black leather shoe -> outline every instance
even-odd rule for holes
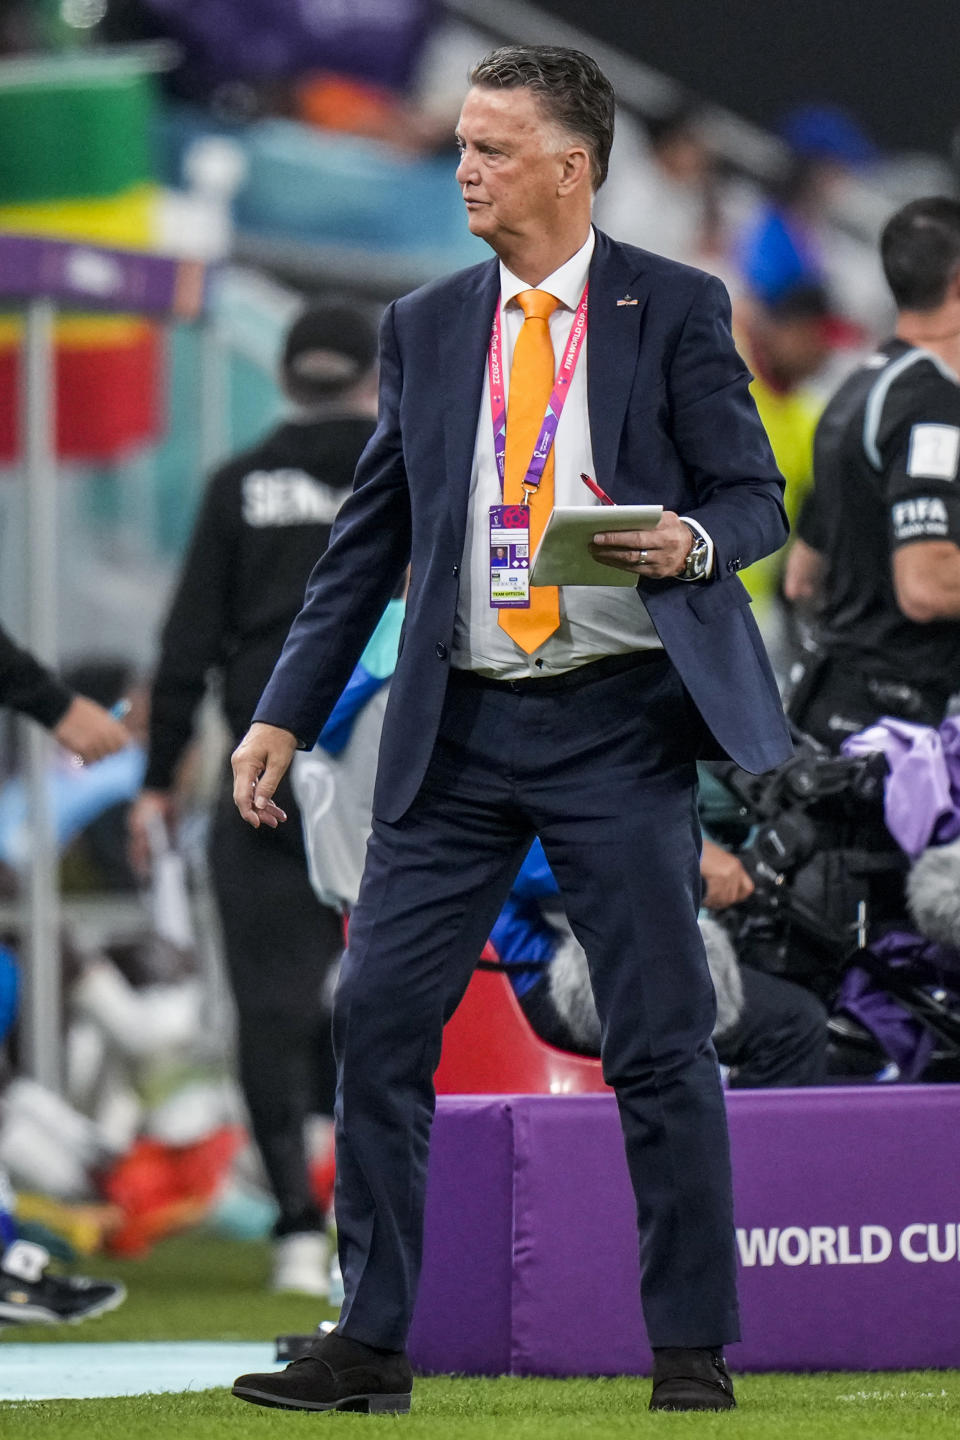
[[[654,1410],[683,1411],[692,1410],[724,1410],[736,1407],[732,1383],[721,1351],[708,1348],[667,1348],[654,1349],[653,1389],[649,1409]]]
[[[237,1398],[267,1407],[316,1411],[333,1410],[373,1413],[407,1413],[411,1406],[412,1372],[405,1353],[379,1350],[341,1336],[335,1331],[313,1340],[309,1354],[295,1360],[280,1372],[243,1375],[236,1380],[232,1392]]]

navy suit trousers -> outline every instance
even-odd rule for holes
[[[703,725],[668,658],[659,651],[612,675],[606,662],[577,671],[570,686],[544,681],[490,684],[452,672],[432,762],[412,806],[395,824],[375,820],[334,1007],[334,1042],[338,1063],[336,1212],[346,1295],[338,1329],[346,1336],[387,1349],[405,1346],[420,1268],[427,1158],[443,1026],[458,1003],[531,839],[540,835],[575,933],[587,953],[601,1026],[603,1071],[617,1098],[638,1211],[643,1305],[649,1340],[653,1346],[710,1346],[738,1339],[733,1220],[725,1108],[711,1035],[716,1007],[697,922],[700,887],[695,758]]]

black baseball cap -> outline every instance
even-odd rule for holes
[[[373,367],[377,353],[377,330],[368,313],[358,305],[340,300],[324,300],[311,305],[296,318],[287,334],[282,353],[282,370],[285,383],[293,398],[304,403],[328,398],[348,389]]]

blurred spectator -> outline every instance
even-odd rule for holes
[[[436,15],[432,0],[391,0],[390,5],[357,3],[345,7],[340,0],[244,0],[243,4],[225,5],[219,0],[112,0],[99,32],[107,40],[120,41],[166,38],[177,42],[177,65],[164,79],[173,95],[213,108],[218,114],[240,119],[292,110],[298,84],[316,72],[339,75],[347,86],[358,83],[350,102],[366,115],[373,96],[403,95]]]
[[[815,436],[815,488],[799,522],[799,539],[788,561],[786,592],[790,599],[819,599],[818,640],[797,670],[789,714],[796,723],[832,749],[883,714],[938,725],[960,677],[960,504],[956,493],[960,457],[960,201],[935,197],[910,203],[891,217],[880,240],[883,266],[898,309],[896,333],[848,379],[828,405]]]
[[[334,73],[320,73],[306,78],[296,86],[295,105],[298,116],[310,124],[379,141],[412,153],[431,153],[445,147],[454,155],[452,139],[454,124],[450,119],[437,120],[404,97],[383,86]]]
[[[145,787],[130,816],[131,846],[137,867],[148,867],[151,828],[175,824],[174,780],[210,670],[221,674],[224,711],[235,744],[242,736],[300,605],[311,569],[326,546],[337,510],[351,488],[356,461],[374,430],[376,330],[362,309],[330,300],[309,308],[295,321],[284,342],[280,379],[294,412],[256,446],[219,467],[209,482],[164,630],[152,693]],[[323,977],[343,944],[339,915],[316,900],[310,888],[298,811],[288,782],[279,801],[294,821],[268,840],[237,819],[228,766],[210,837],[211,876],[222,926],[226,963],[237,1006],[239,1071],[251,1124],[280,1212],[275,1231],[274,1287],[325,1296],[328,1286],[326,1218],[312,1197],[303,1127],[310,1112],[332,1113],[332,1057]],[[260,902],[264,887],[272,895],[269,910]]]
[[[794,158],[783,179],[757,213],[741,238],[738,259],[747,287],[761,302],[767,302],[800,286],[826,286],[824,246],[821,229],[826,213],[826,197],[834,178],[833,166],[824,168],[817,159]]]
[[[744,228],[736,246],[736,260],[753,293],[765,301],[798,285],[821,284],[830,290],[843,314],[874,331],[887,320],[888,300],[874,252],[834,223],[863,171],[877,160],[876,149],[851,116],[836,107],[811,105],[792,110],[781,123],[781,133],[792,150],[786,173]]]
[[[736,333],[738,346],[754,376],[750,387],[778,465],[786,480],[785,505],[792,526],[813,480],[813,437],[823,403],[809,382],[820,373],[831,350],[830,303],[824,287],[815,283],[799,283],[765,300],[743,297],[736,306]],[[741,576],[757,605],[761,622],[770,622],[769,608],[778,592],[784,559],[782,551],[751,566]]]
[[[637,123],[622,111],[618,112],[608,180],[596,199],[595,214],[598,225],[628,242],[684,262],[715,270],[724,247],[717,199],[717,178],[700,111],[686,104],[662,116],[648,120],[646,138]]]
[[[838,105],[806,104],[795,107],[785,115],[780,125],[780,133],[796,154],[819,163],[825,183],[832,169],[841,179],[850,168],[861,168],[877,161],[877,147],[847,112]]]

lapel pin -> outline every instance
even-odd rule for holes
[[[633,306],[639,303],[637,299],[630,297],[629,293],[622,298],[617,300],[615,304],[619,307],[626,306]]]

